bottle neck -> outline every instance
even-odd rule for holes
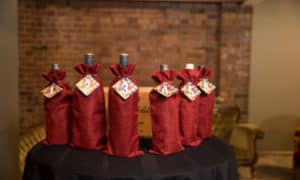
[[[53,71],[61,69],[59,68],[59,64],[52,64],[51,69]]]
[[[120,66],[124,68],[128,66],[128,60],[129,62],[128,54],[122,53],[124,54],[120,54],[120,57],[119,62]]]
[[[194,70],[194,64],[185,64],[185,69]]]
[[[93,66],[94,62],[94,55],[91,53],[89,53],[85,55],[85,64],[89,66]]]
[[[161,64],[160,67],[160,71],[163,71],[161,72],[169,70],[169,68],[167,64]]]

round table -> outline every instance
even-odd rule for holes
[[[28,154],[26,159],[26,163],[23,178],[23,180],[174,180],[239,180],[234,156],[229,146],[222,142],[216,138],[212,138],[203,142],[199,147],[187,148],[183,151],[176,154],[165,156],[158,156],[147,153],[143,156],[134,158],[124,158],[108,156],[99,151],[95,151],[75,149],[65,146],[47,146],[40,143],[34,146]],[[147,143],[141,142],[146,152]]]

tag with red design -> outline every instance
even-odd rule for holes
[[[58,94],[59,93],[64,89],[62,88],[58,85],[54,83],[53,83],[47,87],[40,92],[47,98],[51,98]]]
[[[194,101],[197,97],[198,96],[202,93],[201,92],[197,87],[196,85],[195,85],[191,82],[187,82],[181,89],[181,90],[183,93],[189,100]]]
[[[138,90],[138,87],[128,78],[122,78],[113,85],[112,88],[114,88],[118,95],[119,95],[125,100],[127,99]]]
[[[155,87],[154,86],[154,90],[165,97],[167,97],[167,98],[177,93],[178,91],[178,89],[169,83],[167,82],[162,82],[162,83]]]
[[[91,75],[86,75],[85,77],[81,79],[77,84],[76,82],[76,86],[85,96],[89,96],[93,91],[97,89],[100,85]]]
[[[198,85],[198,86],[201,90],[202,91],[207,94],[209,94],[216,89],[216,86],[210,82],[206,79],[201,80],[197,85]]]

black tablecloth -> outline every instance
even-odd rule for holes
[[[239,180],[234,156],[230,148],[226,144],[215,138],[203,142],[199,147],[193,148],[187,148],[182,152],[173,155],[165,156],[158,156],[146,153],[144,156],[130,159],[113,157],[105,155],[99,151],[91,151],[75,149],[65,146],[47,146],[42,144],[38,144],[34,146],[27,156],[23,180],[235,180]]]

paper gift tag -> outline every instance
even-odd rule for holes
[[[209,94],[214,90],[216,89],[216,86],[210,82],[206,79],[205,79],[203,80],[202,80],[197,84],[198,86],[204,93]]]
[[[54,83],[53,83],[47,87],[40,92],[47,98],[51,98],[58,94],[59,93],[64,89],[62,88],[58,85]]]
[[[199,96],[201,93],[201,91],[197,88],[198,87],[191,82],[189,82],[185,84],[181,89],[181,90],[183,93],[189,100],[194,101],[198,95]]]
[[[138,90],[138,87],[128,78],[123,78],[121,79],[115,83],[112,87],[114,88],[118,95],[119,95],[125,100],[127,99]]]
[[[162,82],[162,83],[155,87],[154,88],[155,91],[162,95],[166,97],[169,97],[177,93],[178,91],[178,89],[169,83],[167,82]]]
[[[100,85],[91,75],[86,75],[85,77],[81,79],[77,84],[76,82],[76,86],[85,96],[89,96],[93,91],[97,89]]]

